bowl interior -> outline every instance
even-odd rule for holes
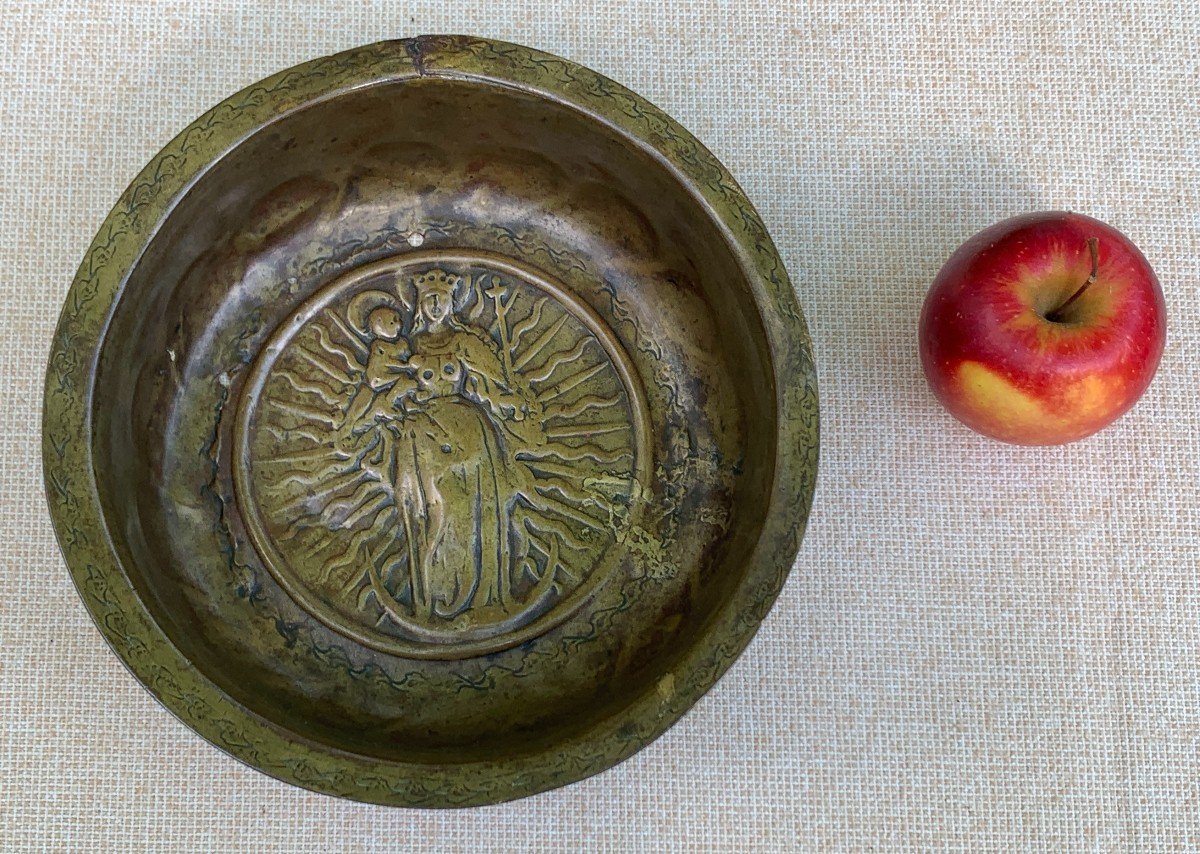
[[[125,284],[105,337],[97,372],[92,434],[98,489],[113,541],[132,583],[156,620],[201,673],[247,709],[294,736],[335,750],[400,762],[467,763],[519,757],[580,736],[647,692],[668,690],[677,658],[703,635],[741,580],[766,513],[774,474],[776,392],[770,354],[744,266],[699,195],[653,152],[595,117],[534,92],[479,79],[412,78],[357,88],[293,111],[240,142],[202,173],[160,224]],[[453,546],[401,547],[399,531],[414,520],[432,531],[435,504],[399,511],[402,473],[369,476],[336,514],[314,498],[326,489],[316,469],[340,456],[336,436],[375,346],[399,345],[392,370],[414,384],[407,406],[418,415],[365,419],[363,434],[341,438],[352,457],[373,435],[401,436],[406,425],[447,423],[456,445],[415,465],[448,496]],[[559,413],[540,433],[563,437],[562,448],[598,447],[629,465],[581,475],[594,462],[560,451],[550,473],[569,483],[545,499],[546,507],[517,510],[513,498],[535,488],[448,485],[446,471],[494,477],[499,463],[464,465],[505,441],[520,446],[523,424],[504,407],[514,393],[501,379],[484,391],[463,392],[463,383],[497,376],[496,357],[543,297],[548,345],[529,358],[527,378],[559,352],[562,369],[525,388],[546,397],[568,385],[572,346],[595,361],[596,401],[619,400],[604,426],[596,428],[587,388],[536,405]],[[439,410],[423,400],[418,358],[434,340],[456,340],[467,380],[454,379],[465,396]],[[480,519],[501,519],[505,576],[495,597],[544,603],[483,605],[488,527]],[[474,562],[472,589],[418,594],[416,567]],[[548,531],[584,538],[553,582],[540,587],[554,545]],[[385,504],[377,546],[344,518],[370,501]],[[438,293],[458,330],[419,337],[417,326],[436,323]],[[285,470],[266,463],[273,442],[301,462],[290,486]],[[374,439],[395,460],[398,447],[439,450],[418,437]],[[302,390],[278,391],[282,374],[319,386],[308,406]],[[319,411],[304,419],[271,421],[271,405]],[[313,511],[314,523],[284,531],[288,507]],[[315,318],[330,319],[331,348],[321,350]],[[507,293],[514,300],[502,340],[497,318]],[[388,292],[400,317],[394,336],[386,327]],[[513,540],[518,512],[542,512]],[[507,418],[508,439],[496,440],[489,425]],[[399,616],[374,618],[383,596]],[[476,602],[451,618],[451,598]]]

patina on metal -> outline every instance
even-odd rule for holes
[[[365,47],[305,64],[260,82],[213,108],[166,147],[122,196],[89,249],[67,299],[49,361],[43,434],[47,493],[62,548],[82,596],[108,642],[156,697],[204,737],[267,774],[326,793],[392,805],[465,806],[524,796],[591,775],[627,757],[675,722],[739,655],[776,596],[795,558],[812,498],[817,459],[817,392],[808,336],[785,272],[757,214],[725,169],[678,124],[624,87],[568,61],[511,44],[465,37],[426,37]]]

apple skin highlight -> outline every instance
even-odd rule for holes
[[[919,338],[922,367],[934,393],[950,412],[972,429],[1001,441],[1027,445],[1055,445],[1082,439],[1113,422],[1132,407],[1151,383],[1165,346],[1166,312],[1161,286],[1143,254],[1120,232],[1090,217],[1066,212],[1046,212],[1013,217],[981,231],[959,247],[938,273],[927,295],[920,317]],[[1089,238],[1096,238],[1098,254],[1094,280],[1076,296],[1093,271]]]

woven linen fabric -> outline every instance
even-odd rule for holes
[[[0,361],[5,388],[0,419],[0,850],[321,852],[420,849],[445,851],[1196,850],[1200,847],[1200,301],[1200,7],[1193,3],[897,2],[549,2],[94,2],[12,0],[0,12]],[[821,466],[814,513],[795,570],[753,644],[721,682],[665,736],[617,768],[567,788],[498,807],[446,812],[375,808],[309,793],[254,772],[203,741],[159,706],[125,670],[91,624],[57,549],[42,495],[39,424],[44,361],[60,307],[82,253],[123,187],[166,141],[202,111],[244,85],[307,59],[378,39],[456,31],[515,41],[568,57],[630,86],[688,126],[738,177],[776,240],[812,329],[823,403]],[[958,242],[991,222],[1022,211],[1063,208],[1087,212],[1127,232],[1161,276],[1169,314],[1168,345],[1156,380],[1141,404],[1113,427],[1084,442],[1051,450],[1009,447],[969,433],[938,406],[922,378],[915,347],[918,310],[929,281]]]

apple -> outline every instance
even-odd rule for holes
[[[954,416],[980,433],[1009,443],[1052,446],[1081,439],[1107,426],[1131,408],[1149,386],[1164,350],[1166,325],[1164,297],[1159,282],[1142,253],[1121,232],[1093,218],[1070,212],[1042,212],[1015,217],[996,224],[971,237],[953,253],[932,282],[921,313],[919,328],[920,358],[933,393]]]

